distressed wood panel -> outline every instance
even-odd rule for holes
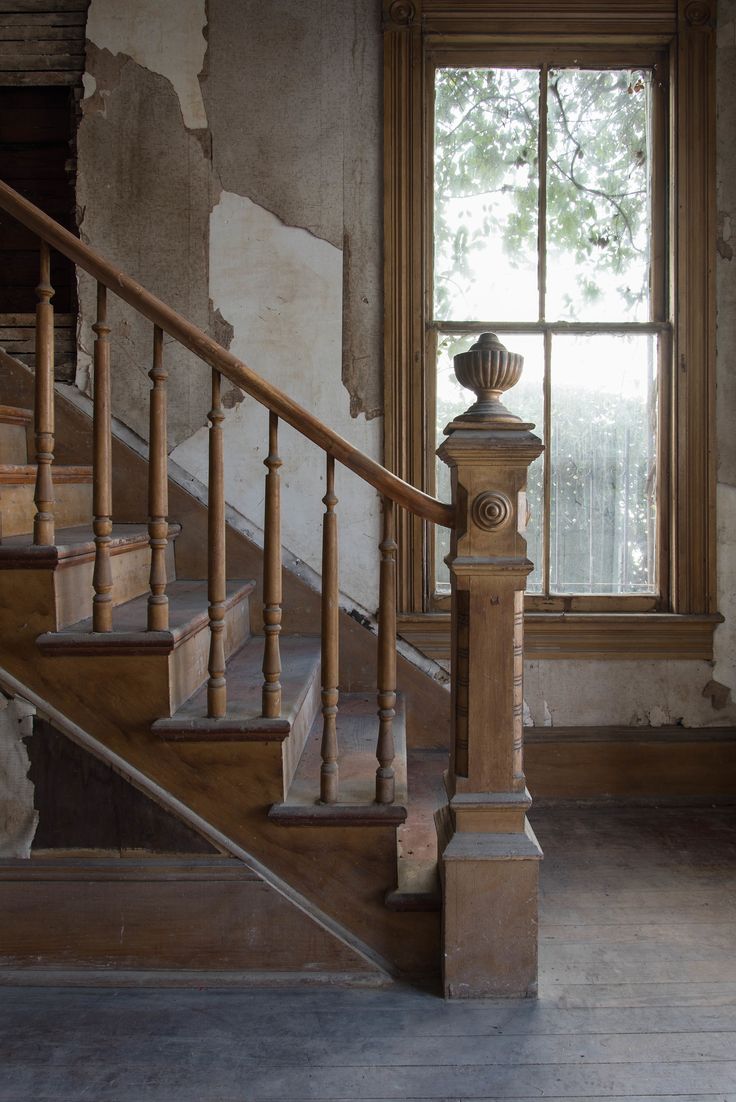
[[[80,83],[85,61],[85,31],[88,0],[15,0],[0,0],[0,85],[74,85]]]
[[[265,972],[363,972],[371,969],[339,940],[240,863],[225,857],[186,863],[70,858],[51,861],[0,862],[3,904],[0,916],[0,969],[32,965],[36,967],[238,970]]]
[[[119,851],[139,850],[170,853],[213,853],[213,848],[207,841],[150,800],[107,766],[61,735],[46,721],[36,718],[33,735],[27,743],[31,766],[28,774],[35,788],[34,802],[39,815],[39,823],[33,843],[34,849],[97,849]]]
[[[0,313],[0,347],[10,355],[32,369],[35,363],[35,319],[33,314],[23,313]],[[76,360],[76,318],[73,314],[56,313],[54,320],[55,350],[55,377],[57,381],[73,382]],[[25,297],[27,292],[5,287],[0,292],[2,299]]]

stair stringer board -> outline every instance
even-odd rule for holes
[[[231,837],[176,796],[172,789],[192,786],[193,778],[179,775],[179,768],[172,769],[171,755],[164,752],[171,788],[164,787],[149,773],[137,767],[132,760],[140,743],[134,732],[114,732],[112,725],[98,715],[96,724],[104,727],[106,741],[95,737],[46,700],[28,684],[14,676],[9,670],[0,667],[0,684],[7,693],[23,697],[33,705],[37,713],[82,748],[111,767],[123,778],[218,848],[241,861],[247,870],[265,886],[266,894],[260,891],[259,910],[251,915],[252,922],[283,923],[282,930],[292,941],[293,953],[280,971],[329,974],[341,979],[348,977],[389,981],[391,977],[390,965],[352,935],[265,867]],[[268,960],[258,959],[253,962],[253,971],[261,975],[269,972]],[[129,753],[123,757],[109,743],[120,741],[129,743]],[[208,790],[207,780],[200,778],[200,795]],[[37,962],[43,966],[63,962],[44,960],[42,956]],[[28,862],[28,883],[33,881],[32,862]],[[309,951],[305,956],[299,953],[299,941]],[[233,930],[233,943],[239,949],[237,930]],[[173,967],[167,956],[162,965],[163,969]],[[132,967],[130,960],[124,958],[121,967]],[[153,740],[160,749],[165,750],[157,740]],[[95,960],[92,964],[101,965],[103,961]],[[94,921],[94,912],[86,918]],[[192,772],[184,766],[182,772]]]

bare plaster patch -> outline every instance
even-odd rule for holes
[[[211,131],[213,167],[225,191],[245,196],[289,226],[302,228],[343,250],[342,382],[348,391],[352,416],[378,417],[383,410],[382,341],[382,48],[379,5],[373,0],[335,0],[315,7],[300,0],[208,0],[208,52],[201,82]]]
[[[301,229],[283,225],[276,216],[243,197],[223,191],[210,219],[210,296],[234,330],[231,350],[244,362],[369,455],[380,456],[380,424],[351,418],[348,395],[341,385],[342,258],[340,250]],[[324,492],[324,453],[291,428],[282,424],[280,435],[282,494],[282,542],[295,555],[320,572],[322,499]],[[376,607],[377,556],[379,501],[373,489],[338,465],[337,490],[343,564],[341,579],[343,591],[368,610]],[[264,474],[263,461],[267,453],[268,419],[266,410],[248,396],[227,412],[224,424],[226,463],[226,496],[229,503],[257,526],[262,525]],[[201,430],[171,453],[173,459],[202,481],[206,481],[207,429]]]
[[[692,727],[733,725],[736,721],[736,705],[728,701],[721,710],[714,710],[709,696],[703,696],[703,689],[714,676],[712,664],[704,661],[644,661],[566,660],[540,661],[535,659],[525,662],[524,694],[535,726],[678,726]]]
[[[144,67],[163,76],[170,81],[177,95],[185,125],[190,129],[207,127],[207,118],[198,78],[203,66],[207,43],[203,33],[206,22],[206,0],[125,0],[91,0],[87,18],[87,37],[94,44],[115,54],[127,55]]]
[[[0,858],[10,858],[21,859],[30,857],[31,847],[38,823],[38,813],[34,807],[34,788],[27,775],[30,765],[28,753],[23,740],[32,734],[34,709],[32,705],[18,697],[10,698],[0,692]]]

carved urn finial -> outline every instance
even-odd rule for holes
[[[515,385],[520,379],[523,366],[523,356],[508,351],[495,333],[482,333],[474,345],[467,351],[454,356],[454,371],[460,384],[475,392],[477,400],[466,412],[458,417],[456,421],[484,422],[521,423],[521,419],[509,411],[500,400],[501,395]]]

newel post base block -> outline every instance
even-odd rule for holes
[[[533,997],[537,994],[538,894],[539,863],[543,853],[523,810],[531,802],[526,792],[523,801],[504,793],[492,794],[484,793],[471,802],[463,795],[460,807],[453,800],[437,814],[442,892],[443,955],[442,964],[443,993],[446,998],[506,998]],[[477,825],[472,820],[487,814],[492,831],[456,829],[465,814],[468,826]]]

